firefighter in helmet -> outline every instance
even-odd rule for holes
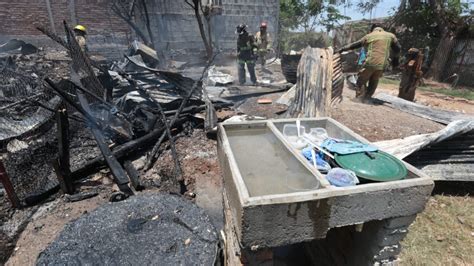
[[[83,52],[87,52],[88,50],[86,42],[86,38],[87,32],[85,27],[81,25],[77,25],[74,27],[74,31],[76,38],[76,40],[80,47]]]
[[[260,31],[257,32],[255,36],[256,42],[256,44],[258,48],[258,60],[262,67],[262,69],[265,65],[267,52],[268,53],[271,49],[272,45],[271,43],[271,39],[269,34],[267,31],[267,23],[263,21],[260,25]]]
[[[257,82],[255,71],[255,66],[257,47],[255,43],[254,36],[248,33],[247,29],[247,25],[241,24],[237,26],[236,32],[238,35],[237,45],[238,65],[239,65],[238,69],[239,81],[240,85],[244,85],[246,81],[246,73],[245,66],[247,66],[252,84],[256,86]]]

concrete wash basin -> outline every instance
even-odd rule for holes
[[[282,135],[283,126],[287,123],[295,123],[295,119],[227,123],[219,125],[218,144],[219,161],[224,178],[226,214],[226,225],[231,227],[231,233],[242,249],[282,246],[324,238],[330,229],[373,221],[404,217],[410,217],[408,224],[414,219],[415,215],[423,210],[434,186],[432,179],[405,162],[409,174],[405,180],[380,183],[371,183],[344,188],[333,187],[318,171],[309,166],[305,158],[296,150],[292,148]],[[305,128],[322,127],[326,129],[330,137],[340,138],[369,143],[368,141],[331,118],[299,119]]]

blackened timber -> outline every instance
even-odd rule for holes
[[[56,171],[61,189],[64,193],[69,194],[74,194],[74,186],[73,182],[70,177],[70,166],[69,133],[69,124],[67,110],[66,108],[61,108],[56,114],[57,118],[58,150],[58,154],[57,165],[54,167]]]
[[[110,169],[115,182],[123,192],[129,194],[134,194],[129,188],[127,189],[125,188],[129,181],[127,174],[118,161],[113,155],[110,149],[106,143],[103,135],[100,129],[96,126],[96,122],[95,125],[91,126],[91,131],[106,162]],[[87,101],[83,93],[78,91],[78,98],[81,105],[85,112],[90,114],[91,111]]]
[[[18,208],[22,206],[19,199],[11,182],[11,181],[8,176],[5,168],[2,162],[0,160],[0,182],[2,183],[8,197],[11,203],[14,208]]]
[[[144,148],[148,148],[150,144],[156,142],[157,138],[162,135],[165,131],[164,127],[160,127],[143,136],[139,138],[120,145],[115,148],[112,152],[114,156],[118,159],[122,159],[126,157],[134,154],[144,149]],[[94,159],[87,162],[81,167],[77,169],[71,173],[71,178],[76,181],[86,178],[89,175],[93,174],[104,167],[105,161],[103,157],[98,157]],[[187,118],[181,118],[176,121],[175,125],[181,124],[189,119]]]
[[[138,172],[135,168],[130,160],[125,160],[123,164],[126,171],[130,179],[132,185],[135,190],[138,191],[142,190],[144,187],[141,185]]]

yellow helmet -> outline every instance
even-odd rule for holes
[[[74,30],[81,31],[85,34],[86,34],[86,27],[85,27],[81,25],[76,25],[74,28]]]

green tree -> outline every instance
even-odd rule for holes
[[[349,19],[351,17],[343,16],[337,7],[345,4],[345,0],[280,0],[280,47],[284,50],[292,49],[288,44],[305,42],[308,44],[314,43],[315,33],[317,27],[323,27],[328,32],[330,31],[340,24],[341,21]],[[305,34],[293,34],[292,31],[301,31]],[[294,36],[300,39],[298,40],[294,40]],[[322,39],[318,39],[318,43],[321,43]]]
[[[430,67],[428,75],[439,81],[443,79],[446,66],[455,47],[455,39],[469,32],[469,25],[472,24],[472,16],[464,15],[473,11],[469,9],[469,4],[461,2],[460,0],[402,0],[396,14],[392,19],[392,30],[398,29],[398,35],[405,48],[414,47],[423,47],[427,46],[436,48],[431,54],[433,58]]]

